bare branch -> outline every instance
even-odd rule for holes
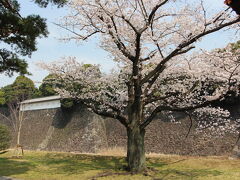
[[[190,39],[179,44],[177,48],[173,50],[170,54],[157,65],[158,66],[143,78],[141,84],[143,84],[147,82],[150,79],[154,77],[160,73],[165,69],[163,68],[168,61],[174,57],[180,54],[177,54],[186,47],[192,44],[202,37],[206,35],[210,34],[226,27],[236,23],[239,22],[240,22],[240,17],[238,17],[238,18],[234,20],[223,24],[219,26],[209,30],[203,32]]]
[[[154,50],[152,51],[147,55],[148,56],[140,60],[142,61],[146,61],[151,59],[157,54],[157,50]]]
[[[86,40],[92,36],[100,32],[101,31],[95,31],[85,36],[83,36],[73,30],[70,29],[60,24],[52,22],[53,24],[62,28],[72,33],[80,38],[80,39],[85,40]]]
[[[191,50],[195,48],[194,46],[191,46],[185,49],[183,49],[176,54],[177,55],[184,54]]]

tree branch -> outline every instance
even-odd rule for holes
[[[93,107],[88,105],[85,103],[84,103],[85,105],[91,109],[92,109],[93,112],[99,115],[112,118],[116,119],[122,124],[126,127],[128,127],[127,119],[123,116],[122,116],[119,114],[112,113],[104,111],[101,111],[96,108]]]
[[[157,4],[152,10],[148,18],[148,23],[150,24],[153,19],[153,18],[155,14],[158,9],[169,1],[170,0],[165,0],[162,2]]]
[[[118,35],[117,33],[116,36],[114,34],[111,29],[112,29],[112,25],[106,22],[105,21],[103,17],[99,17],[100,20],[104,23],[106,23],[108,30],[109,35],[111,36],[118,49],[122,52],[124,56],[128,58],[128,59],[132,61],[134,60],[134,56],[131,55],[127,50],[124,44],[121,40],[119,36]],[[113,24],[115,23],[113,18],[112,17],[111,15],[110,18]]]
[[[188,40],[183,42],[176,47],[178,48],[175,49],[157,65],[157,67],[150,72],[142,79],[141,84],[148,82],[148,80],[154,77],[163,71],[166,68],[163,68],[166,63],[171,59],[176,56],[179,55],[179,51],[180,53],[182,49],[190,45],[195,42],[202,37],[206,35],[210,34],[226,27],[234,24],[238,22],[240,22],[240,17],[238,17],[238,18],[232,21],[222,24],[219,26],[209,30],[203,32]],[[180,54],[182,54],[181,52]]]
[[[213,100],[203,102],[203,103],[193,106],[179,107],[175,107],[165,106],[159,105],[161,106],[156,107],[149,117],[141,124],[141,128],[145,128],[147,125],[151,123],[151,122],[158,113],[164,111],[182,112],[185,112],[193,110],[200,108],[205,107],[213,103],[217,102],[225,96],[223,95],[222,95],[217,98]]]
[[[132,28],[135,33],[139,33],[139,29],[138,31],[137,29],[129,20],[125,18],[126,17],[122,15],[121,18]]]
[[[86,40],[92,36],[100,32],[101,31],[97,30],[85,36],[83,36],[79,34],[73,30],[70,29],[61,25],[62,24],[59,24],[52,22],[53,24],[62,28],[66,30],[79,37],[83,40]]]
[[[157,97],[153,97],[152,94],[148,95],[149,98],[145,101],[145,105],[149,104],[150,103],[162,100],[164,100],[170,97],[175,96],[180,93],[177,92],[173,92],[171,93],[167,94],[169,95]]]

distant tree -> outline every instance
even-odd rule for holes
[[[27,74],[27,68],[28,66],[26,61],[17,55],[27,56],[31,56],[32,52],[37,50],[36,43],[36,39],[40,37],[46,37],[48,33],[45,19],[42,18],[38,15],[30,15],[26,17],[22,17],[20,13],[20,5],[17,0],[0,0],[0,42],[6,45],[11,47],[11,49],[3,48],[0,49],[0,73],[6,72],[5,73],[11,76],[15,72],[22,74]],[[38,4],[42,7],[47,7],[48,3],[52,3],[58,5],[59,7],[66,3],[66,0],[35,0],[34,2]]]
[[[57,76],[59,75],[54,74],[50,74],[44,78],[42,83],[39,88],[40,94],[40,96],[46,97],[44,96],[50,96],[58,94],[56,90],[57,89],[59,89],[65,86],[64,79],[63,81],[59,81],[59,78],[62,78]],[[76,102],[74,99],[68,98],[64,98],[66,99],[62,99],[61,102],[62,107],[67,108],[71,108],[74,104]],[[95,65],[89,64],[83,64],[81,65],[83,69],[83,70],[87,71],[87,69],[96,68],[96,72],[97,70],[99,72],[99,76],[101,76],[101,73],[99,67]],[[78,89],[80,88],[79,83],[76,82],[74,85],[75,86],[68,87],[71,88]]]
[[[55,80],[55,76],[52,74],[50,74],[44,78],[42,84],[39,86],[40,96],[50,96],[55,95],[57,94],[55,90],[54,89],[56,86]]]
[[[59,6],[57,7],[61,7],[69,0],[35,0],[33,1],[42,7],[48,7],[46,6],[50,3],[57,5]]]
[[[22,127],[25,119],[24,113],[25,112],[20,110],[21,102],[22,98],[21,100],[19,96],[17,97],[15,97],[14,101],[11,101],[6,104],[8,110],[8,114],[3,113],[5,112],[0,112],[0,117],[4,119],[7,123],[8,122],[11,128],[14,133],[14,137],[16,138],[16,149],[19,150],[20,148],[22,156],[23,154],[23,147],[20,142],[21,132]]]
[[[36,90],[34,83],[31,79],[25,76],[18,76],[12,85],[14,93],[14,96],[19,98],[20,100],[24,100],[32,97],[34,94]]]
[[[5,104],[11,103],[16,101],[17,102],[21,101],[34,97],[36,92],[37,92],[37,88],[35,88],[35,86],[32,80],[24,76],[18,76],[13,83],[2,88],[1,91],[3,92],[1,97],[5,99]]]

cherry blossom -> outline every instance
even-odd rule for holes
[[[65,41],[73,40],[77,42],[85,41],[95,35],[99,40],[99,46],[111,54],[113,60],[117,62],[120,68],[114,72],[107,74],[101,73],[97,65],[85,68],[83,64],[79,63],[73,58],[67,58],[64,62],[40,65],[55,75],[62,84],[57,90],[62,97],[71,97],[77,99],[96,113],[119,120],[126,128],[128,136],[127,160],[130,171],[141,171],[145,168],[144,143],[145,129],[152,121],[158,113],[169,112],[183,112],[208,117],[198,122],[199,130],[206,128],[223,132],[227,129],[235,130],[226,116],[230,115],[223,109],[211,107],[211,104],[222,100],[232,92],[239,93],[239,52],[230,45],[223,50],[215,50],[207,52],[192,52],[198,42],[205,36],[226,28],[238,28],[240,18],[226,6],[221,9],[211,9],[207,7],[206,1],[198,0],[186,1],[181,0],[70,0],[69,5],[70,11],[68,16],[64,17],[59,25],[70,32],[69,36],[64,38]],[[214,117],[221,114],[218,118]]]

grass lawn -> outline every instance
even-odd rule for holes
[[[17,159],[11,158],[12,152],[5,153],[0,155],[0,176],[8,176],[18,178],[24,180],[78,180],[91,179],[112,180],[110,179],[119,180],[131,180],[133,179],[138,180],[145,179],[143,180],[153,179],[157,180],[178,179],[186,180],[195,179],[210,180],[214,179],[221,180],[240,180],[240,160],[230,160],[226,157],[192,157],[169,155],[160,155],[156,157],[147,158],[147,166],[154,170],[149,171],[146,173],[135,175],[126,174],[121,168],[125,163],[123,157],[118,157],[94,155],[90,155],[66,153],[46,152],[40,152],[26,151],[25,156],[21,159]]]

